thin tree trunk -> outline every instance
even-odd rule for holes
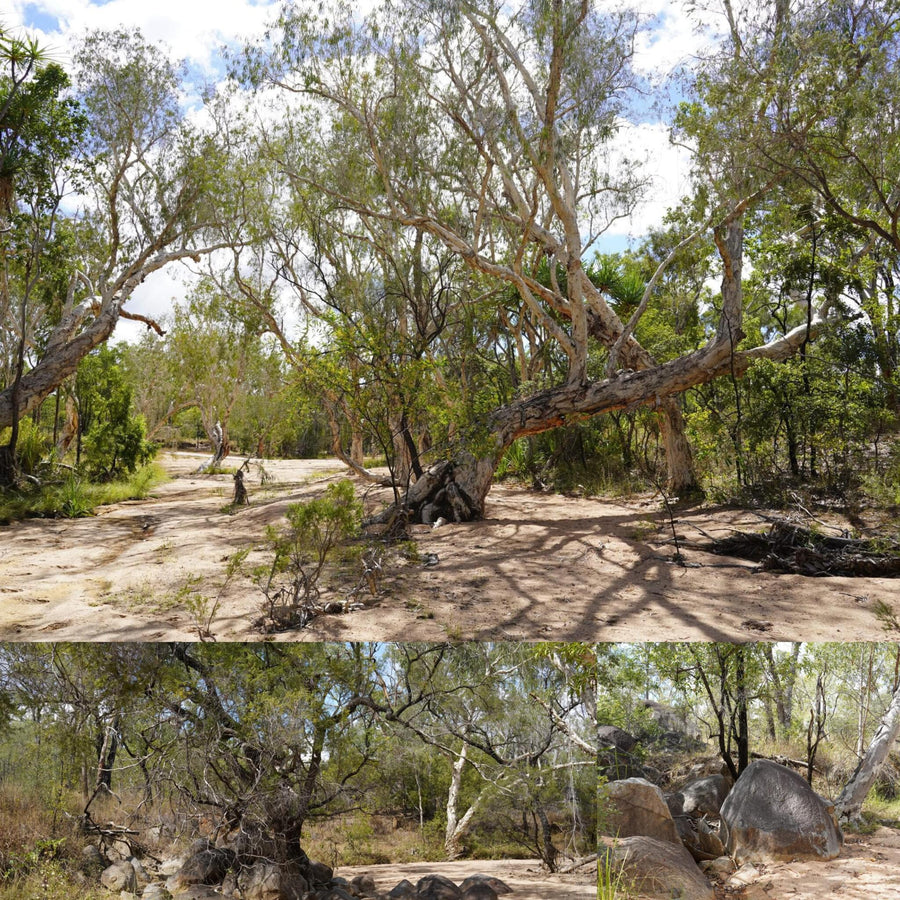
[[[459,813],[459,797],[462,784],[462,776],[467,761],[468,745],[464,742],[459,754],[454,762],[446,806],[445,850],[448,860],[458,859],[462,853],[461,841],[470,830],[473,817],[480,802],[481,798],[480,794],[460,818]]]

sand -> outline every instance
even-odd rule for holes
[[[760,640],[855,641],[884,639],[888,636],[873,610],[878,599],[900,609],[900,578],[817,578],[761,572],[752,562],[716,556],[700,548],[709,538],[765,528],[766,522],[754,511],[703,506],[677,512],[675,526],[687,566],[674,564],[671,526],[658,495],[615,500],[561,496],[498,484],[490,493],[484,522],[412,527],[418,551],[411,560],[390,553],[376,598],[364,595],[365,607],[342,615],[319,616],[307,627],[274,635],[277,640],[518,640],[607,641]],[[262,486],[255,468],[247,479],[252,504],[230,514],[231,475],[195,475],[203,455],[178,453],[161,457],[174,478],[156,489],[152,498],[101,508],[95,516],[74,520],[31,520],[0,527],[0,640],[196,640],[198,619],[184,600],[193,593],[207,597],[207,610],[217,603],[211,631],[217,640],[256,640],[264,636],[254,622],[259,618],[263,596],[248,572],[272,558],[264,537],[267,524],[281,524],[287,504],[318,496],[330,482],[347,476],[336,460],[271,461],[264,465],[276,481]],[[224,567],[230,553],[250,546],[243,574],[224,587]],[[373,510],[388,497],[387,493],[357,481],[358,490]],[[346,578],[326,597],[345,595],[352,585]]]
[[[435,874],[447,877],[458,885],[468,877],[477,874],[500,878],[513,892],[501,896],[510,900],[590,900],[596,897],[597,887],[596,865],[584,867],[574,874],[550,874],[542,868],[539,860],[466,860],[449,863],[445,862],[379,865],[375,866],[338,867],[335,874],[348,879],[360,874],[369,874],[375,879],[378,890],[391,890],[400,880],[407,879],[414,885],[425,875]]]

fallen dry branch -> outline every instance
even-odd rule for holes
[[[824,536],[795,523],[776,519],[766,533],[739,533],[713,542],[710,549],[717,554],[739,557],[760,563],[762,568],[773,572],[798,574],[807,576],[900,577],[900,545],[893,541],[881,541]]]

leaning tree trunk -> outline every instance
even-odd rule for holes
[[[743,235],[738,227],[720,239],[727,263],[723,284],[722,318],[716,336],[704,347],[673,360],[639,370],[618,372],[614,377],[591,383],[567,382],[514,401],[490,414],[479,454],[464,451],[427,469],[396,506],[369,520],[368,524],[393,522],[401,513],[411,521],[434,522],[441,516],[450,521],[465,521],[482,518],[493,474],[506,448],[517,438],[548,431],[599,414],[646,405],[657,408],[685,390],[726,375],[741,377],[756,359],[784,360],[794,355],[805,341],[822,327],[823,318],[816,318],[810,327],[804,324],[767,344],[747,350],[738,349],[741,333],[740,247]]]
[[[861,807],[900,733],[900,687],[893,695],[890,705],[873,737],[868,749],[860,761],[855,772],[843,789],[835,804],[836,813],[841,821],[852,821],[860,819]]]

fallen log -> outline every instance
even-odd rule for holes
[[[881,541],[824,536],[793,522],[775,520],[766,533],[739,533],[713,542],[710,548],[715,554],[733,556],[758,562],[763,569],[778,573],[798,574],[811,577],[843,576],[856,577],[900,577],[900,544],[894,541]]]

